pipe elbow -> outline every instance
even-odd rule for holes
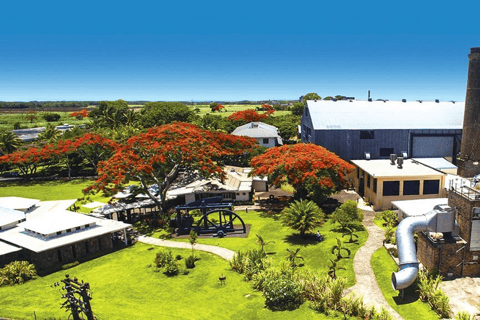
[[[391,282],[392,282],[392,286],[394,290],[401,290],[406,288],[410,286],[415,280],[417,276],[419,269],[418,264],[411,264],[396,272],[392,273]]]

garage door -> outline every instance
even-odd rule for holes
[[[451,157],[453,153],[454,136],[414,136],[413,139],[412,153],[412,157]]]

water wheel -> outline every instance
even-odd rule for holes
[[[217,209],[205,213],[199,221],[197,229],[197,233],[214,233],[219,231],[228,232],[232,232],[241,231],[246,234],[246,227],[244,222],[241,217],[231,210]]]

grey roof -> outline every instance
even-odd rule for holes
[[[440,170],[443,169],[457,169],[458,167],[450,162],[443,158],[414,158],[412,159],[432,168]]]
[[[392,201],[392,204],[400,210],[404,212],[407,216],[411,216],[422,215],[427,213],[433,210],[436,205],[448,204],[448,198],[433,198],[431,199],[420,199],[412,200]]]
[[[237,127],[231,134],[241,136],[246,136],[254,138],[277,138],[279,137],[277,128],[273,126],[266,124],[262,122],[251,122],[244,125]]]
[[[325,100],[308,100],[306,110],[312,121],[313,129],[318,130],[362,130],[385,129],[463,129],[464,108],[465,102],[441,102],[437,103],[432,101],[425,102],[411,101],[404,102],[400,101],[371,101],[345,100],[339,101]]]
[[[40,234],[48,235],[54,233],[87,225],[95,224],[98,220],[87,215],[77,213],[69,211],[54,211],[36,215],[29,215],[27,221],[22,223],[18,224],[19,227],[36,232]]]
[[[7,208],[15,210],[26,210],[34,206],[40,202],[40,200],[26,198],[18,197],[0,197],[0,207]]]

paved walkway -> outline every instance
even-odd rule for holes
[[[144,236],[139,236],[137,241],[144,243],[159,246],[177,248],[192,249],[191,244],[186,242],[179,242],[160,239]],[[197,243],[194,247],[195,250],[198,250],[212,253],[217,255],[229,261],[232,260],[235,253],[234,251],[228,249],[210,245],[201,244]]]
[[[373,253],[383,245],[384,235],[384,231],[375,225],[373,221],[375,217],[375,212],[369,207],[365,206],[362,199],[359,199],[358,207],[364,211],[364,218],[363,223],[368,232],[368,238],[364,246],[357,251],[354,260],[354,270],[356,278],[356,285],[347,290],[348,293],[353,291],[363,296],[364,301],[366,305],[375,305],[378,309],[383,307],[391,314],[394,319],[403,319],[387,302],[380,289],[377,282],[370,263]]]

